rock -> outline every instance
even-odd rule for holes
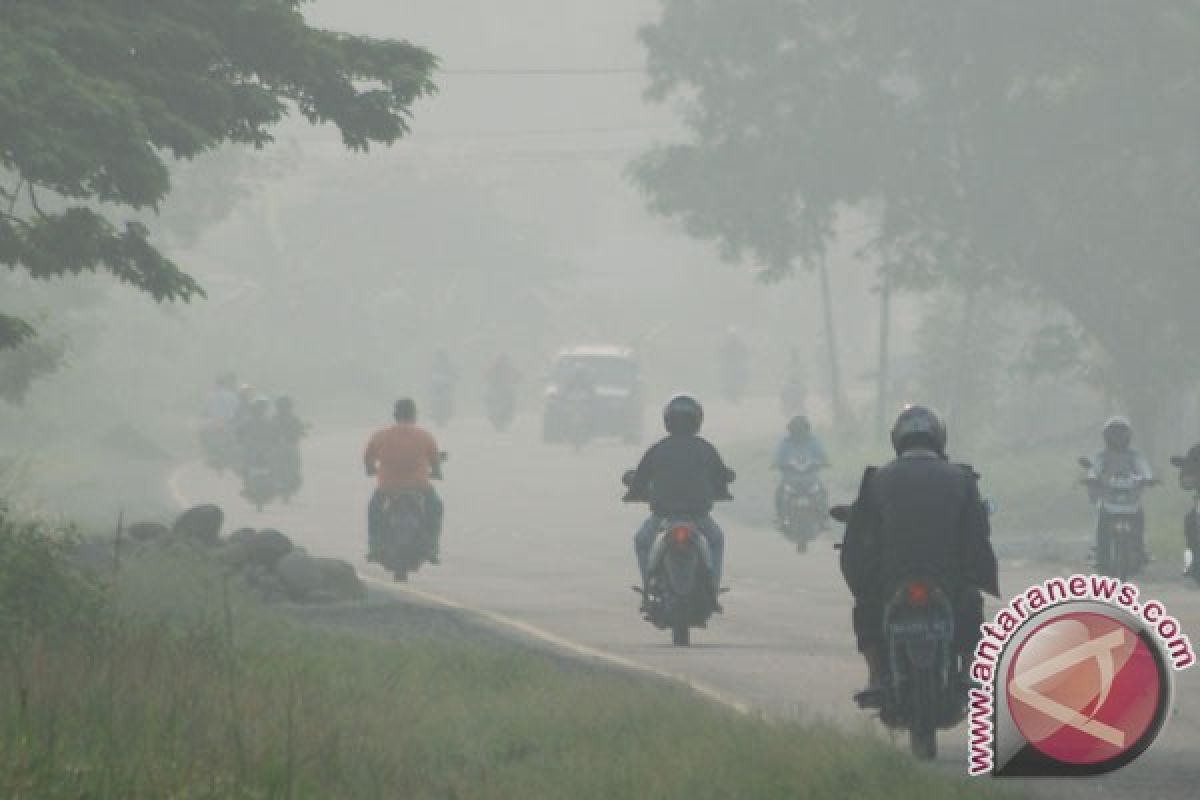
[[[366,598],[366,590],[352,565],[344,561],[330,558],[317,558],[316,561],[322,573],[324,593],[336,601],[359,601]]]
[[[229,535],[226,539],[227,545],[233,545],[252,540],[256,534],[253,528],[240,528]]]
[[[220,532],[224,519],[224,515],[220,508],[214,505],[208,504],[192,507],[179,516],[171,530],[175,536],[206,547],[214,547],[220,544]]]
[[[253,534],[246,544],[247,550],[247,560],[251,563],[267,567],[273,566],[282,558],[290,553],[295,549],[291,541],[288,537],[277,530],[271,529],[265,529]]]
[[[288,598],[295,602],[309,602],[320,599],[324,588],[324,575],[321,567],[317,560],[298,550],[294,550],[281,558],[275,565],[274,571],[286,588]]]
[[[143,543],[161,539],[167,536],[170,531],[165,525],[159,523],[149,522],[140,522],[129,526],[126,532],[128,538],[136,542]]]

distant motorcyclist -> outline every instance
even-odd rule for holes
[[[239,404],[236,378],[233,373],[224,373],[218,377],[205,402],[205,419],[210,423],[224,426],[229,425],[233,422]]]
[[[812,430],[811,424],[806,416],[798,415],[790,420],[787,427],[787,433],[777,446],[772,461],[771,468],[781,472],[781,480],[775,492],[775,506],[777,523],[783,520],[787,514],[784,508],[785,483],[797,466],[804,465],[806,469],[818,470],[830,465],[823,445]],[[827,526],[827,498],[823,484],[819,500],[821,524],[823,528]]]
[[[694,397],[680,394],[670,399],[663,412],[664,423],[669,435],[648,449],[639,463],[624,499],[628,502],[648,500],[652,513],[636,533],[634,543],[639,570],[645,587],[649,555],[663,520],[672,517],[685,517],[695,521],[697,530],[707,539],[713,559],[713,579],[716,587],[720,588],[725,542],[723,532],[711,516],[713,501],[728,497],[728,485],[735,477],[712,444],[697,435],[703,423],[703,408]]]
[[[287,500],[300,489],[302,483],[301,455],[299,448],[300,441],[306,436],[309,427],[295,413],[293,400],[287,396],[282,396],[276,399],[274,416],[270,420],[274,453],[273,466],[281,495]]]
[[[1133,432],[1131,424],[1127,418],[1118,415],[1108,419],[1102,430],[1104,449],[1093,458],[1087,476],[1090,500],[1094,502],[1098,501],[1105,480],[1113,476],[1123,476],[1133,478],[1139,483],[1150,483],[1155,478],[1147,461],[1132,445]],[[1144,532],[1145,528],[1144,511],[1139,507],[1134,517],[1132,534],[1143,561],[1148,562],[1149,556],[1146,550]],[[1102,538],[1107,535],[1101,517],[1097,523],[1096,542],[1097,552],[1105,552]]]
[[[887,669],[882,616],[887,599],[899,581],[914,574],[935,577],[947,592],[955,608],[957,645],[963,670],[968,668],[980,634],[983,610],[981,591],[999,596],[997,561],[991,544],[988,511],[978,489],[978,474],[969,466],[949,462],[945,456],[946,429],[936,414],[925,407],[909,406],[897,418],[890,437],[898,458],[881,468],[867,468],[849,518],[841,553],[841,570],[854,598],[853,625],[859,647],[868,667],[868,689],[881,688]]]
[[[1179,470],[1179,484],[1182,489],[1193,492],[1195,496],[1192,509],[1185,515],[1184,534],[1185,544],[1189,556],[1184,574],[1200,582],[1200,444],[1196,444],[1188,450],[1185,457],[1172,457],[1171,461]]]
[[[504,390],[510,390],[520,382],[521,374],[514,365],[507,353],[501,353],[489,366],[485,375],[486,384],[489,389]]]
[[[506,353],[498,356],[488,368],[485,374],[485,406],[494,425],[499,429],[507,427],[515,411],[516,401],[516,388],[522,377]]]
[[[239,401],[236,389],[236,377],[231,373],[224,373],[217,378],[205,401],[199,437],[208,465],[220,471],[234,464],[236,450],[234,428],[235,419],[238,411]]]
[[[238,420],[235,433],[241,454],[241,464],[244,469],[253,465],[261,465],[267,463],[274,445],[274,430],[270,417],[270,403],[265,397],[253,397],[247,403]]]
[[[455,389],[458,379],[458,371],[445,350],[440,348],[434,352],[430,373],[430,387],[431,415],[438,424],[445,424],[453,416],[454,398]]]
[[[368,509],[368,560],[377,561],[380,556],[378,545],[382,531],[382,507],[385,494],[390,491],[419,491],[424,497],[426,531],[432,543],[430,562],[438,565],[444,506],[431,482],[431,478],[441,478],[441,460],[437,443],[431,434],[416,424],[416,403],[408,397],[396,401],[393,413],[395,424],[379,431],[371,436],[364,453],[364,464],[367,475],[377,477],[377,488],[373,494]]]

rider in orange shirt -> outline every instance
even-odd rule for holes
[[[431,482],[431,478],[441,478],[439,448],[432,435],[416,424],[416,404],[411,398],[402,398],[396,402],[394,409],[395,424],[376,432],[369,440],[364,455],[364,465],[368,476],[377,476],[378,486],[371,499],[368,511],[368,561],[377,560],[376,544],[381,522],[379,518],[384,493],[391,491],[418,490],[424,495],[427,529],[431,536],[434,548],[429,562],[437,565],[444,507]]]

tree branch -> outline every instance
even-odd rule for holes
[[[44,213],[39,204],[37,199],[33,182],[27,182],[27,191],[32,207],[37,215],[44,221],[49,221],[49,217]]]

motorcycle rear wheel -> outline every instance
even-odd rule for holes
[[[935,677],[933,671],[922,671],[914,674],[912,687],[909,729],[910,749],[915,759],[924,761],[933,760],[937,757],[937,729],[935,716],[937,711],[937,691],[934,685]]]

